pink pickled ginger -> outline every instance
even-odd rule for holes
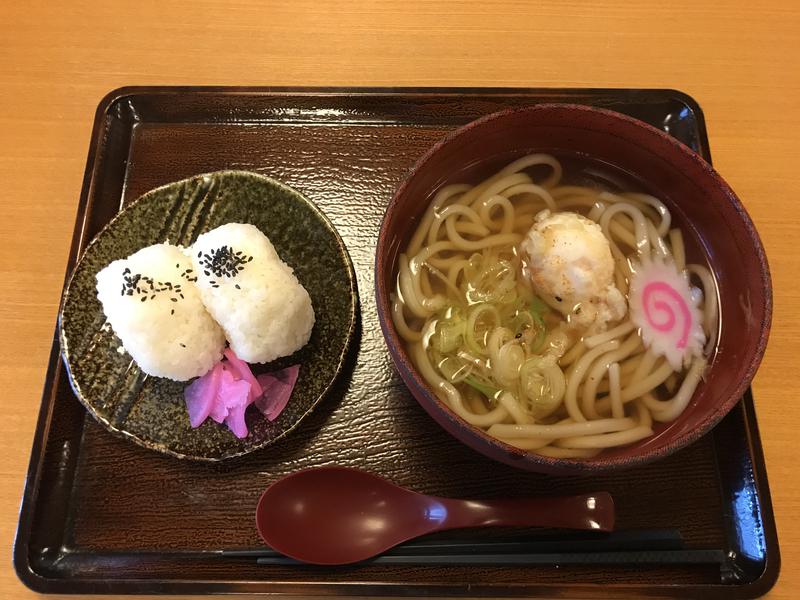
[[[223,371],[222,363],[217,363],[211,370],[203,376],[197,379],[185,389],[185,399],[189,415],[190,423],[193,428],[199,427],[211,413],[215,406],[220,381]]]
[[[288,403],[299,373],[300,365],[294,365],[276,372],[254,376],[248,364],[240,359],[229,348],[224,351],[225,358],[207,373],[194,381],[186,388],[184,393],[191,426],[196,429],[209,417],[218,423],[223,423],[239,438],[243,438],[250,434],[244,418],[248,406],[253,403],[270,421],[274,421],[280,414]]]
[[[217,395],[217,406],[223,406],[225,415],[223,421],[238,438],[244,438],[249,434],[244,418],[244,414],[247,407],[251,402],[250,397],[251,385],[247,381],[234,379],[230,372],[226,371],[223,376]],[[220,416],[224,412],[220,409],[216,416]]]
[[[299,365],[293,365],[277,372],[260,375],[256,378],[264,391],[262,395],[255,400],[256,407],[271,421],[274,421],[283,410],[287,404],[298,376],[299,372]]]
[[[237,379],[241,379],[247,381],[251,387],[250,389],[252,398],[253,399],[262,395],[263,391],[259,383],[246,362],[238,358],[231,348],[224,349],[224,355],[227,360],[226,368],[234,373]]]

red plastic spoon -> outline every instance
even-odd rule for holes
[[[526,526],[611,531],[614,525],[614,506],[612,497],[606,492],[564,497],[498,500],[464,500],[426,496],[395,485],[370,473],[342,467],[331,467],[299,471],[275,482],[261,495],[256,512],[257,528],[264,541],[275,550],[300,561],[324,565],[347,564],[371,558],[403,542],[422,535],[447,529],[488,526]]]

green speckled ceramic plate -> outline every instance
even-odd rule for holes
[[[58,319],[62,354],[74,392],[87,409],[107,429],[148,448],[181,458],[217,461],[246,454],[275,442],[297,426],[324,396],[341,370],[356,328],[357,296],[354,270],[341,238],[321,211],[298,192],[274,180],[248,172],[224,171],[197,176],[152,190],[133,202],[110,222],[87,247],[67,286]],[[256,374],[300,363],[300,375],[288,405],[275,422],[270,422],[251,406],[245,418],[251,435],[239,440],[226,427],[209,419],[197,429],[191,429],[182,393],[188,382],[176,382],[143,374],[128,354],[117,352],[121,344],[108,325],[96,296],[95,274],[114,260],[123,258],[148,245],[166,241],[187,246],[194,242],[199,234],[229,222],[251,223],[265,233],[311,296],[317,319],[309,343],[295,354],[266,365],[253,365]]]

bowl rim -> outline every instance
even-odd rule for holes
[[[741,400],[763,359],[771,326],[773,306],[773,295],[770,271],[763,244],[753,222],[741,201],[730,186],[702,156],[669,134],[631,116],[599,107],[570,103],[542,103],[509,108],[485,115],[448,132],[424,153],[407,172],[393,194],[382,219],[377,240],[374,270],[376,301],[380,325],[395,366],[414,397],[429,415],[453,435],[446,424],[468,429],[470,441],[458,440],[471,448],[489,457],[523,469],[555,473],[598,473],[645,464],[670,455],[694,442],[707,433]],[[648,448],[632,456],[593,460],[551,458],[519,449],[489,435],[485,431],[466,422],[434,394],[412,365],[391,319],[390,290],[381,284],[383,271],[395,265],[386,265],[387,229],[389,222],[395,221],[398,201],[419,171],[441,150],[472,130],[519,113],[568,113],[577,111],[591,113],[619,123],[628,128],[645,131],[657,144],[666,145],[682,160],[694,163],[728,202],[738,216],[756,253],[756,259],[760,266],[761,287],[763,291],[764,318],[759,327],[758,340],[744,375],[727,398],[694,427],[679,435],[669,443]],[[674,157],[665,156],[661,159],[673,165],[677,162]],[[636,144],[625,137],[624,144]],[[418,393],[426,398],[427,402],[420,401]]]

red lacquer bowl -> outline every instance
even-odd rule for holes
[[[614,112],[578,105],[539,105],[491,114],[450,133],[419,160],[393,196],[382,223],[376,250],[376,296],[381,326],[396,368],[421,406],[445,429],[468,446],[492,458],[528,470],[557,473],[591,473],[637,465],[669,455],[707,433],[739,401],[752,379],[763,356],[769,332],[772,308],[771,280],[763,247],[752,222],[739,199],[721,177],[703,158],[665,133],[635,119]],[[476,183],[519,156],[538,151],[584,158],[623,172],[641,188],[661,198],[673,212],[673,222],[684,230],[689,260],[709,263],[720,287],[721,329],[711,365],[688,407],[676,421],[657,426],[654,436],[635,444],[606,450],[592,460],[554,459],[519,450],[493,438],[462,420],[432,392],[414,367],[392,322],[390,298],[397,278],[397,258],[407,244],[435,191],[445,184],[460,182]]]

